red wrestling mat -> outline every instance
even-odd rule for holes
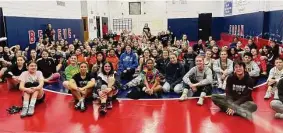
[[[21,119],[19,114],[12,115],[8,115],[5,110],[12,105],[21,105],[21,93],[17,91],[9,91],[6,89],[6,85],[0,85],[0,98],[1,102],[0,107],[0,133],[21,133],[25,132],[64,133],[260,133],[283,132],[283,120],[277,120],[273,118],[274,113],[269,106],[270,100],[268,101],[262,100],[265,92],[264,86],[257,88],[254,93],[254,99],[258,105],[258,109],[254,116],[254,121],[250,122],[242,118],[236,116],[234,117],[228,116],[224,113],[220,112],[218,108],[212,103],[209,98],[205,100],[204,106],[196,106],[197,99],[193,99],[183,102],[179,102],[176,100],[161,99],[163,100],[120,100],[116,103],[114,105],[113,109],[104,117],[100,117],[97,112],[98,106],[89,105],[87,111],[83,113],[74,110],[73,105],[70,101],[72,100],[71,96],[46,91],[46,99],[45,103],[38,105],[35,112],[34,116]]]

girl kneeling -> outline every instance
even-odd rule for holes
[[[44,101],[45,97],[44,90],[43,92],[44,78],[42,72],[38,71],[37,70],[37,65],[35,61],[31,61],[30,63],[29,61],[27,68],[28,70],[22,73],[19,78],[20,82],[20,85],[19,89],[23,92],[23,106],[21,114],[21,117],[30,116],[32,116],[34,113],[35,104],[37,103],[41,103]]]

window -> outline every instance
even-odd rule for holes
[[[141,2],[129,2],[129,15],[141,15]]]
[[[127,30],[131,31],[132,29],[132,19],[130,18],[124,18],[122,19],[113,19],[113,31],[115,32],[124,31],[122,30]]]
[[[63,1],[57,1],[57,5],[60,6],[65,6],[65,2]]]

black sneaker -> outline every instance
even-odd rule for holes
[[[130,88],[126,85],[123,85],[122,88],[124,90],[128,90]]]
[[[106,105],[107,109],[112,109],[113,105],[112,107],[112,101],[107,101]]]
[[[107,109],[105,105],[106,104],[102,105],[101,105],[98,110],[100,115],[106,115],[107,111]]]

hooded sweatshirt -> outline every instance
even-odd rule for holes
[[[249,101],[253,101],[252,97],[253,83],[252,79],[251,78],[248,74],[249,73],[245,73],[244,77],[241,79],[238,78],[235,74],[231,75],[227,78],[226,93],[226,99],[231,102],[232,102],[237,105],[243,104],[244,102]]]
[[[188,84],[188,85],[192,83],[190,79],[191,76],[194,76],[197,81],[199,82],[200,86],[202,86],[206,85],[211,84],[213,80],[212,76],[212,72],[210,68],[205,66],[203,70],[202,71],[198,71],[200,70],[196,67],[198,66],[193,67],[187,74],[186,72],[186,74],[183,78],[184,83]]]
[[[138,66],[138,59],[136,55],[136,53],[135,55],[132,51],[131,53],[124,52],[120,57],[120,59],[118,67],[118,73],[120,73],[128,68],[132,69],[136,69]]]
[[[181,82],[183,77],[185,73],[185,71],[184,66],[180,63],[179,62],[176,64],[169,63],[166,68],[165,72],[166,74],[165,73],[166,82],[170,83],[169,84],[174,86],[175,85]]]
[[[213,69],[216,73],[220,73],[221,70],[225,70],[228,69],[228,74],[231,74],[233,71],[233,61],[232,61],[229,59],[227,59],[226,64],[226,66],[221,65],[223,64],[221,61],[221,59],[217,59],[215,62],[214,60]],[[225,68],[227,69],[222,69]]]
[[[283,74],[283,69],[281,70],[279,70],[275,67],[274,67],[270,70],[269,75],[269,76],[267,80],[274,78],[277,82],[282,78]]]
[[[260,74],[260,69],[257,64],[253,61],[252,61],[248,63],[244,63],[246,64],[246,69],[250,76],[253,77],[258,77]]]

